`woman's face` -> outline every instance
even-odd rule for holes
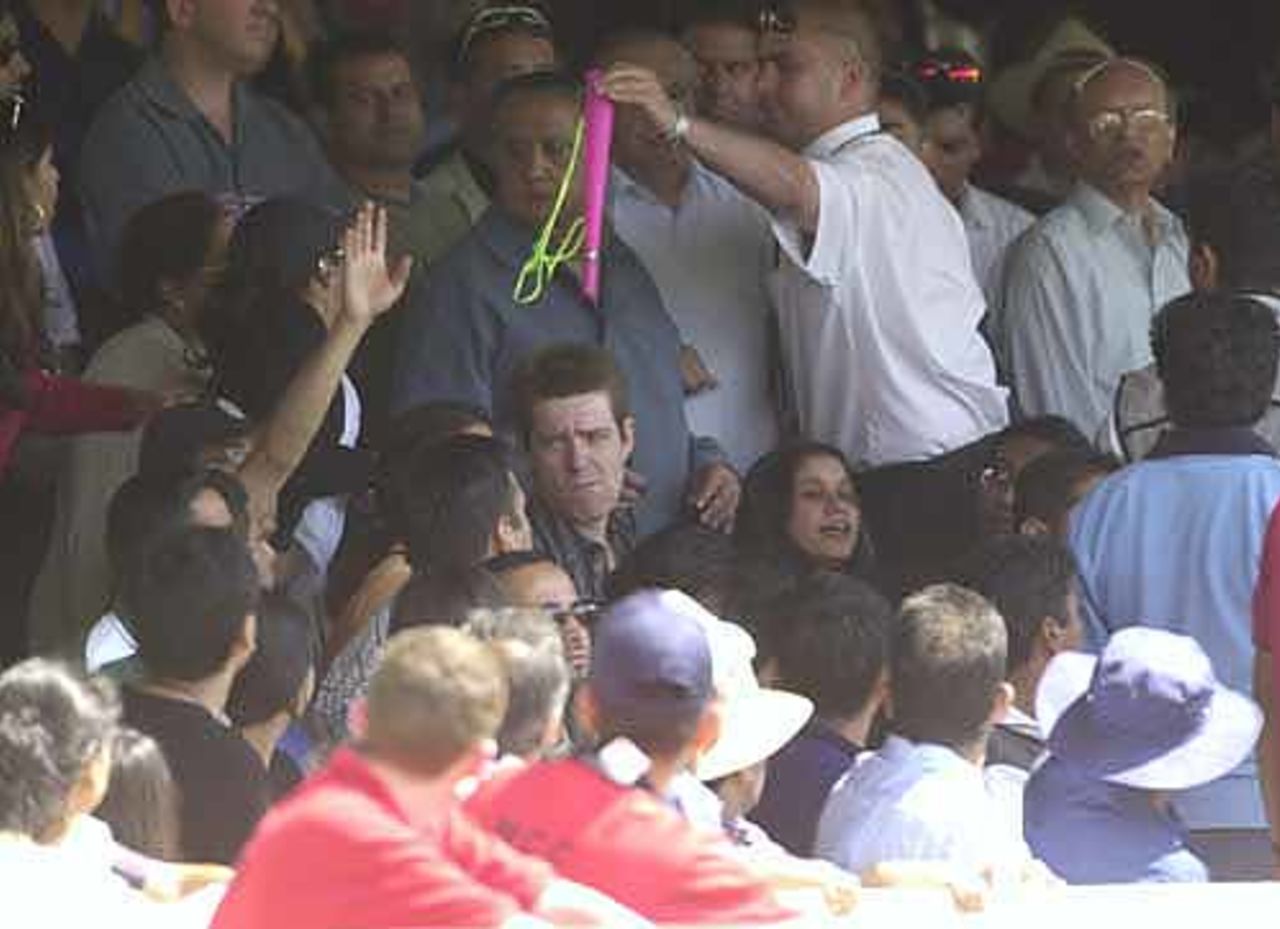
[[[47,148],[32,168],[28,180],[30,187],[29,195],[36,214],[39,232],[44,232],[52,221],[58,196],[60,175],[52,160],[52,148]]]
[[[852,557],[858,541],[860,529],[860,513],[857,495],[848,471],[839,459],[826,455],[814,455],[801,462],[795,473],[792,486],[790,513],[786,528],[788,536],[806,554],[816,560],[833,567],[843,564]]]

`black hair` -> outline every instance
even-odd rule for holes
[[[415,574],[397,597],[392,609],[390,630],[393,635],[403,630],[419,626],[440,625],[458,627],[463,625],[472,609],[495,609],[510,606],[496,578],[490,572],[478,566],[468,568]]]
[[[1057,415],[1043,415],[1017,421],[1005,428],[1000,434],[1001,442],[1019,438],[1033,439],[1058,448],[1087,449],[1091,447],[1090,441],[1076,425],[1067,418]]]
[[[238,727],[243,728],[262,724],[293,708],[303,684],[315,666],[315,640],[310,617],[305,609],[289,598],[279,594],[268,594],[261,599],[256,612],[256,648],[249,661],[237,676],[228,699],[227,714]]]
[[[1269,159],[1251,162],[1228,171],[1207,174],[1193,179],[1188,192],[1188,230],[1192,243],[1207,245],[1213,249],[1219,264],[1219,286],[1231,290],[1280,291],[1280,168]]]
[[[887,70],[880,77],[879,95],[881,99],[887,98],[899,102],[910,117],[918,126],[922,127],[928,115],[928,100],[924,88],[912,75],[900,70]]]
[[[147,313],[163,310],[165,301],[163,289],[166,284],[185,283],[205,270],[210,251],[221,226],[223,213],[218,203],[206,193],[192,190],[172,194],[144,206],[129,219],[123,231],[118,252],[120,303],[128,322],[135,322]]]
[[[758,32],[760,19],[760,3],[755,0],[699,0],[699,2],[684,4],[680,8],[679,28],[681,32],[703,25],[730,25],[749,30],[754,33]]]
[[[989,599],[1004,620],[1008,639],[1008,666],[1011,671],[1023,667],[1031,659],[1035,642],[1047,619],[1065,627],[1068,623],[1069,600],[1076,578],[1076,565],[1072,553],[1058,541],[1046,536],[1011,535],[988,540],[964,560],[956,581]]]
[[[492,97],[490,111],[495,119],[503,107],[512,100],[523,96],[559,98],[576,106],[580,106],[583,98],[583,88],[581,82],[571,74],[557,70],[544,70],[525,73],[505,79],[495,87]]]
[[[759,635],[762,657],[775,659],[779,687],[807,696],[814,702],[816,715],[827,720],[843,720],[864,711],[881,676],[886,673],[895,618],[893,608],[885,598],[864,582],[836,572],[818,572],[800,583],[771,609],[775,619]]]
[[[202,681],[222,668],[245,629],[246,618],[256,610],[259,594],[259,576],[244,540],[225,530],[196,527],[179,529],[154,541],[127,567],[122,591],[144,664],[150,676],[188,682]]]
[[[416,570],[449,570],[466,568],[480,563],[488,555],[491,538],[500,519],[517,517],[517,500],[512,457],[509,448],[500,439],[459,434],[443,443],[416,448],[411,463],[399,476],[394,492],[400,508],[398,525],[409,548],[409,559]]]
[[[546,564],[557,565],[556,561],[544,553],[533,550],[517,550],[501,553],[485,560],[479,565],[486,571],[496,577],[532,566]]]
[[[93,815],[111,826],[113,840],[135,852],[161,861],[178,861],[180,856],[179,837],[180,828],[178,789],[163,751],[157,742],[147,735],[123,726],[116,734],[111,747],[111,771],[107,794]]]
[[[522,441],[528,446],[533,425],[534,408],[540,402],[586,394],[603,393],[608,397],[613,418],[620,429],[631,412],[629,393],[625,375],[611,353],[597,346],[578,343],[558,343],[539,350],[528,357],[512,378],[511,393]]]
[[[1016,480],[1014,491],[1014,526],[1021,527],[1028,519],[1036,519],[1051,527],[1059,524],[1074,505],[1073,492],[1081,481],[1092,475],[1108,475],[1122,466],[1115,457],[1089,448],[1066,448],[1050,452],[1028,463]]]
[[[998,688],[1006,677],[1007,638],[1003,622],[993,606],[978,594],[955,585],[944,584],[928,587],[904,601],[896,624],[890,663],[890,686],[894,731],[912,742],[942,745],[958,750],[967,749],[986,737]]]
[[[1152,322],[1151,344],[1171,421],[1179,428],[1249,427],[1258,421],[1267,410],[1275,387],[1280,333],[1273,310],[1256,300],[1226,293],[1197,293],[1178,298],[1161,308]]]
[[[315,49],[308,58],[308,75],[313,99],[327,110],[333,107],[337,90],[336,74],[340,68],[350,62],[363,59],[396,56],[409,62],[409,56],[392,34],[380,30],[354,30],[338,34]]]
[[[696,523],[683,523],[671,526],[647,538],[627,556],[607,581],[609,599],[616,600],[644,589],[674,589],[687,594],[713,613],[720,614],[727,608],[734,571],[735,557],[733,543],[725,534]]]
[[[119,716],[118,696],[108,682],[100,679],[86,680],[59,663],[37,658],[18,663],[0,674],[0,832],[10,832],[41,841],[65,819],[70,794],[90,763],[112,744]]]

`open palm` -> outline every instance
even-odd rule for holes
[[[395,304],[404,292],[412,266],[412,259],[406,256],[389,267],[386,254],[387,236],[387,210],[365,203],[343,235],[343,313],[350,321],[367,325]]]

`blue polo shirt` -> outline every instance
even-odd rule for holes
[[[557,343],[585,343],[608,349],[624,374],[636,423],[636,444],[631,465],[649,482],[636,514],[638,533],[646,536],[681,517],[689,474],[707,462],[724,458],[715,441],[694,439],[687,424],[679,362],[680,336],[662,303],[654,283],[632,252],[614,236],[609,237],[603,253],[602,293],[599,308],[583,298],[577,280],[562,270],[550,283],[540,302],[521,306],[512,298],[516,279],[537,235],[492,207],[463,241],[435,266],[408,298],[393,380],[392,406],[398,412],[428,401],[455,401],[489,410],[499,431],[514,435],[516,418],[509,385],[519,365],[537,349]]]
[[[1210,879],[1205,865],[1185,845],[1185,829],[1175,816],[1161,812],[1151,803],[1151,795],[1145,791],[1088,778],[1058,758],[1050,758],[1033,773],[1023,793],[1024,835],[1035,856],[1070,884],[1100,884],[1146,882],[1203,882]]]
[[[1082,612],[1091,649],[1099,650],[1113,631],[1136,623],[1192,636],[1207,653],[1220,680],[1237,691],[1250,693],[1252,684],[1251,611],[1268,525],[1280,499],[1280,465],[1269,445],[1248,430],[1174,430],[1164,435],[1149,458],[1105,479],[1079,504],[1071,519],[1069,543],[1079,564]],[[1266,827],[1253,759],[1217,782],[1176,796],[1179,812],[1192,829]]]

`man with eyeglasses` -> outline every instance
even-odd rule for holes
[[[1000,303],[993,313],[993,333],[1004,354],[1007,372],[1024,414],[1056,414],[1068,417],[1087,434],[1094,434],[1108,418],[1116,385],[1124,373],[1150,363],[1149,329],[1157,308],[1191,288],[1187,272],[1188,241],[1180,221],[1151,195],[1172,156],[1175,136],[1168,89],[1153,68],[1133,58],[1114,58],[1085,73],[1074,86],[1068,146],[1078,167],[1079,181],[1065,203],[1045,216],[1010,250]]]
[[[491,114],[494,91],[503,81],[522,74],[555,69],[557,60],[552,23],[547,14],[536,5],[488,3],[471,16],[457,35],[452,53],[449,110],[460,131],[456,149],[422,178],[420,214],[433,218],[430,226],[423,227],[417,246],[421,266],[434,264],[472,229],[490,205],[491,173],[485,161],[492,129]]]
[[[771,308],[766,282],[775,256],[766,213],[723,178],[701,165],[685,148],[667,145],[648,119],[634,107],[620,107],[616,115],[613,150],[615,169],[611,186],[614,224],[620,236],[634,249],[659,288],[663,302],[681,332],[686,360],[686,411],[694,431],[719,438],[736,469],[743,473],[778,443],[778,413],[771,389],[768,342]],[[690,104],[698,77],[693,58],[678,42],[663,33],[636,30],[608,38],[596,57],[603,67],[625,60],[652,68],[673,98]]]

